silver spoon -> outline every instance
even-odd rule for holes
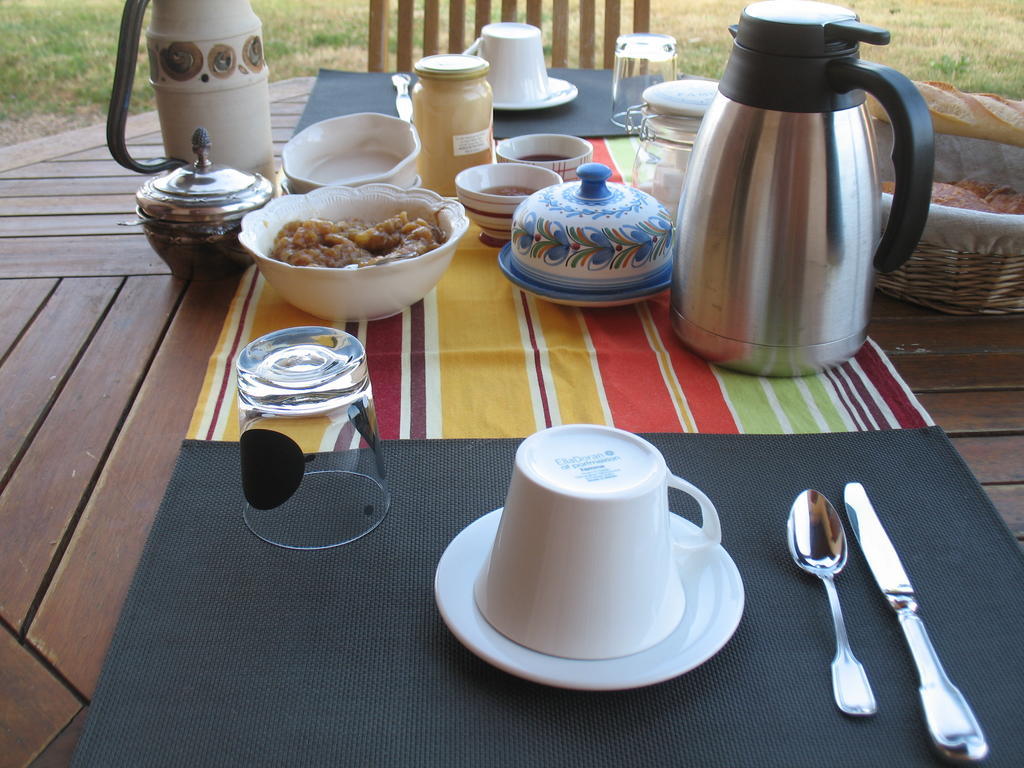
[[[841,711],[851,715],[873,715],[878,708],[864,669],[851,651],[833,578],[846,565],[847,549],[844,528],[836,510],[826,497],[814,490],[805,490],[793,501],[787,525],[789,549],[796,564],[805,571],[819,577],[824,582],[829,599],[837,641],[837,651],[832,663],[832,678],[835,700]]]

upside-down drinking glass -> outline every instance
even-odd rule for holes
[[[245,496],[244,521],[253,533],[270,544],[293,549],[322,549],[350,542],[374,530],[386,516],[390,501],[364,348],[356,337],[334,328],[311,326],[278,330],[249,343],[237,357],[237,370],[242,484]]]
[[[628,132],[635,132],[639,127],[639,121],[634,125],[629,114],[636,111],[643,105],[642,93],[651,85],[676,79],[676,65],[677,47],[676,40],[670,35],[650,33],[633,33],[618,36],[615,49],[612,90],[612,123],[620,127],[625,127]]]

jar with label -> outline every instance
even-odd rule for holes
[[[493,162],[493,119],[491,87],[486,78],[490,63],[480,57],[461,54],[439,54],[425,57],[416,63],[414,70],[419,79],[412,90],[413,120],[421,141],[421,150],[417,160],[417,167],[422,186],[447,196],[456,195],[454,179],[459,172],[469,167]]]
[[[690,155],[704,114],[717,92],[717,82],[697,79],[683,79],[654,85],[644,91],[640,130],[640,144],[635,157],[631,184],[656,198],[674,217],[677,211]]]

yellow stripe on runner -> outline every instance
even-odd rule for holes
[[[521,343],[516,303],[521,301],[519,291],[504,278],[497,264],[497,251],[477,243],[478,227],[471,226],[454,257],[452,264],[437,287],[438,338],[442,356],[440,376],[442,400],[441,407],[443,436],[447,438],[521,436],[532,434],[536,429],[526,364],[533,365],[532,357]]]
[[[240,281],[221,330],[217,343],[208,363],[201,390],[186,437],[190,439],[224,439],[215,434],[209,435],[211,426],[218,417],[217,402],[224,387],[223,382],[225,377],[231,377],[231,367],[234,363],[233,359],[229,360],[239,325],[242,321],[241,315],[245,307],[246,298],[253,286],[253,282],[259,279],[257,268],[253,264]],[[234,397],[233,388],[229,387],[224,396]]]
[[[585,326],[580,320],[578,309],[539,300],[533,303],[546,341],[550,369],[557,398],[561,423],[611,424],[610,415],[595,377],[595,365],[592,355],[592,346],[583,337]]]
[[[645,302],[638,305],[638,314],[648,342],[655,356],[662,374],[665,386],[670,395],[681,424],[686,432],[697,432],[696,423],[688,404],[686,396],[674,370],[668,350],[666,349],[650,312],[650,306]]]

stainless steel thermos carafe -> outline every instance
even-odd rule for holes
[[[889,32],[860,22],[853,10],[804,0],[770,0],[749,5],[732,31],[735,41],[716,96],[703,121],[692,156],[678,213],[672,297],[672,323],[683,343],[705,359],[739,371],[772,376],[806,375],[847,361],[864,343],[876,270],[890,272],[906,260],[920,236],[928,212],[934,155],[930,113],[912,82],[894,70],[858,59],[859,43],[887,44]],[[864,104],[866,91],[875,96],[891,118],[894,135],[895,192],[888,223],[882,234],[880,185],[876,165],[874,136]]]

